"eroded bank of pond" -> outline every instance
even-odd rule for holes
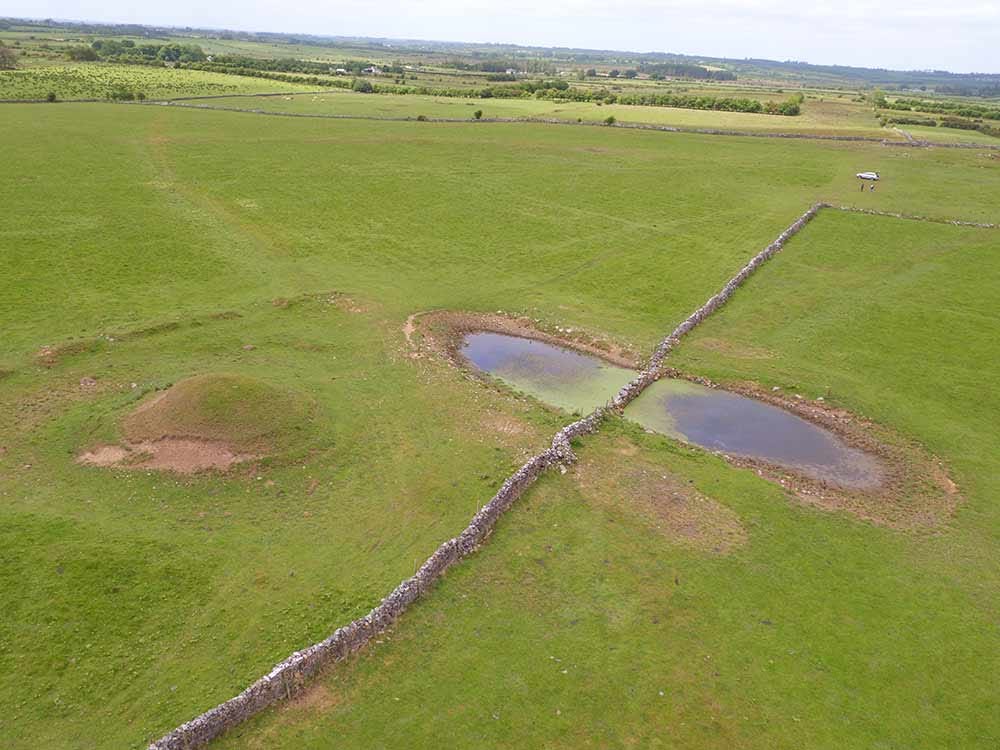
[[[652,430],[738,458],[758,461],[792,470],[814,480],[851,489],[869,489],[878,486],[884,477],[878,462],[871,456],[850,446],[832,432],[779,407],[730,392],[678,379],[659,379],[626,409],[625,416]],[[635,377],[631,370],[606,363],[597,357],[541,341],[493,332],[476,332],[465,334],[460,352],[473,365],[521,391],[562,409],[587,413],[609,401],[620,387]]]

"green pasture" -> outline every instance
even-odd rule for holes
[[[435,358],[410,358],[401,328],[409,313],[437,308],[522,312],[547,323],[584,329],[647,350],[814,201],[997,222],[1000,163],[980,151],[892,149],[873,144],[771,140],[525,124],[382,122],[272,117],[175,107],[68,103],[6,106],[0,231],[0,590],[0,668],[0,736],[10,748],[138,747],[236,692],[279,660],[364,612],[469,518],[526,455],[541,448],[568,416],[470,378]],[[380,644],[330,675],[307,702],[268,714],[225,741],[223,746],[621,746],[988,747],[995,738],[996,576],[995,439],[986,427],[998,406],[988,396],[996,232],[825,213],[680,352],[677,362],[719,378],[750,377],[832,397],[921,441],[950,464],[967,500],[950,526],[926,537],[899,533],[795,506],[775,486],[703,453],[618,423],[578,447],[584,463],[658,466],[738,513],[750,541],[727,556],[693,552],[663,535],[638,505],[582,494],[573,471],[543,479],[474,559],[460,566]],[[304,437],[282,453],[226,475],[189,477],[79,466],[73,459],[81,449],[121,439],[121,420],[142,400],[185,377],[224,372],[312,399]],[[749,362],[697,344],[701,336],[724,340],[730,332],[775,356]],[[884,173],[877,193],[859,193],[853,174],[864,168]]]
[[[1000,139],[978,131],[940,127],[930,127],[922,126],[902,125],[898,127],[908,132],[915,138],[935,142],[959,142],[976,143],[1000,146]]]
[[[527,98],[509,99],[452,98],[415,95],[369,95],[340,91],[333,91],[284,97],[254,99],[226,98],[205,103],[210,105],[297,113],[354,115],[392,118],[397,117],[473,118],[473,113],[480,110],[485,118],[546,118],[574,121],[599,122],[611,116],[622,123],[643,123],[681,127],[749,131],[855,135],[902,140],[902,136],[890,129],[881,128],[870,109],[862,105],[842,100],[808,101],[799,117],[787,117],[759,114],[627,105],[601,105],[591,102],[557,102]]]
[[[965,498],[955,518],[931,534],[913,534],[875,527],[843,515],[803,508],[771,486],[707,456],[620,424],[582,442],[580,467],[565,477],[546,477],[510,515],[475,561],[456,570],[379,645],[332,671],[300,700],[266,714],[214,744],[221,748],[481,747],[886,748],[992,748],[1000,738],[997,704],[1000,640],[996,627],[1000,578],[992,562],[998,550],[997,416],[996,325],[991,286],[1000,266],[1000,237],[994,232],[825,213],[681,348],[674,364],[724,381],[752,379],[834,402],[889,424],[918,440],[946,461]],[[663,536],[642,512],[642,502],[625,494],[601,504],[581,494],[572,476],[610,454],[624,481],[636,447],[656,470],[682,477],[738,513],[750,534],[749,544],[726,557],[690,553]]]

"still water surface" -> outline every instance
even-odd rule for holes
[[[871,456],[847,445],[833,433],[783,409],[750,398],[681,380],[663,379],[653,384],[625,410],[625,416],[648,428],[712,450],[739,457],[757,459],[800,472],[807,476],[849,488],[875,487],[882,479],[879,465]],[[608,364],[596,357],[540,341],[491,332],[467,334],[461,352],[477,368],[536,398],[566,410],[587,413],[609,401],[619,388],[634,377],[634,371]]]

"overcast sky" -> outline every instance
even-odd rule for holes
[[[1000,0],[882,0],[833,2],[829,0],[640,0],[422,0],[343,0],[336,2],[273,0],[177,0],[157,4],[122,0],[8,0],[0,6],[0,14],[15,16],[357,36],[368,36],[670,52],[722,57],[751,57],[904,69],[944,69],[959,72],[1000,72]]]

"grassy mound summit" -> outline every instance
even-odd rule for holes
[[[131,413],[123,422],[124,436],[131,443],[154,442],[169,438],[223,443],[233,451],[261,454],[288,448],[303,430],[311,411],[311,404],[307,397],[247,376],[223,373],[211,373],[192,377],[178,382]]]

